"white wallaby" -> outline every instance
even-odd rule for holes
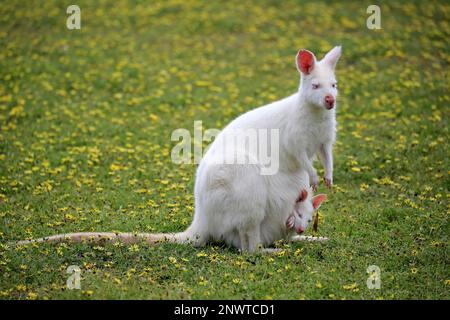
[[[319,182],[316,172],[312,164],[314,156],[318,153],[325,172],[324,181],[329,188],[332,184],[332,147],[334,143],[336,129],[335,108],[337,93],[337,85],[334,70],[341,53],[341,46],[336,46],[321,61],[317,61],[313,53],[301,49],[296,56],[296,63],[301,76],[301,80],[298,92],[286,98],[248,112],[238,117],[222,130],[211,145],[201,161],[197,170],[195,185],[195,212],[193,221],[186,231],[178,233],[155,234],[97,233],[86,233],[64,234],[30,241],[47,241],[118,240],[128,243],[144,240],[150,243],[165,241],[180,243],[191,243],[198,246],[211,241],[224,242],[245,251],[253,251],[262,246],[268,246],[279,240],[289,237],[293,230],[302,234],[311,221],[313,213],[325,199],[325,195],[312,196]],[[268,136],[255,135],[258,145],[263,144],[271,150],[279,150],[278,163],[278,170],[271,174],[261,174],[266,164],[256,152],[251,144],[228,143],[244,132],[273,129],[278,133],[278,140],[271,140]],[[233,162],[238,157],[242,162]]]

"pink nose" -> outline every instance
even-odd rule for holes
[[[300,227],[296,228],[296,233],[299,234],[303,233],[304,231],[304,229]]]
[[[329,95],[328,95],[326,96],[325,97],[325,102],[327,109],[332,109],[334,106],[335,100],[333,96]]]

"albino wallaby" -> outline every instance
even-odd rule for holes
[[[305,201],[309,198],[307,192],[304,188],[300,193],[294,208],[294,212],[289,216],[286,222],[286,227],[289,229],[293,229],[299,234],[303,233],[306,228],[312,221],[312,215],[309,214],[313,211],[307,207],[311,205]],[[317,210],[322,202],[328,198],[325,194],[321,194],[312,198],[312,206],[314,210]]]
[[[310,51],[300,50],[296,57],[297,68],[302,76],[298,92],[286,98],[248,112],[238,117],[220,132],[202,159],[197,170],[195,185],[195,212],[193,221],[186,231],[178,233],[157,234],[103,233],[86,233],[64,234],[30,241],[46,241],[119,240],[127,243],[143,240],[149,243],[164,241],[202,245],[210,241],[219,241],[246,251],[255,251],[260,245],[267,246],[290,235],[293,227],[297,233],[302,233],[311,221],[313,212],[326,199],[325,195],[311,196],[318,185],[318,176],[312,165],[313,158],[317,152],[325,170],[325,183],[330,188],[332,184],[332,146],[334,142],[336,125],[334,108],[337,94],[337,87],[334,69],[341,54],[341,46],[333,48],[319,63]],[[261,158],[251,147],[227,143],[235,138],[237,130],[272,130],[278,132],[278,139],[267,141],[267,135],[263,137],[257,136],[258,143],[262,142],[271,150],[279,150],[278,169],[274,174],[260,174],[265,165]],[[246,161],[238,164],[227,162],[237,156]],[[301,199],[297,202],[299,190],[301,190]]]

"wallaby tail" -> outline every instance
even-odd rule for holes
[[[103,232],[85,232],[61,234],[35,239],[20,241],[16,242],[16,244],[21,245],[46,242],[52,243],[67,242],[79,243],[83,242],[90,243],[108,243],[121,242],[125,244],[131,244],[143,242],[150,244],[155,244],[164,242],[177,243],[185,243],[194,242],[195,239],[188,230],[178,233],[125,233]]]

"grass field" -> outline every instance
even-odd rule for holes
[[[449,71],[450,5],[445,1],[380,2],[382,30],[369,30],[366,25],[368,1],[333,2],[301,1],[203,1],[76,1],[81,9],[81,30],[66,29],[67,3],[59,1],[10,1],[0,5],[0,299],[402,299],[450,299],[449,250]],[[73,231],[181,231],[189,225],[193,214],[193,189],[196,165],[175,165],[169,156],[177,142],[170,141],[172,131],[181,127],[193,132],[193,121],[202,119],[204,128],[221,128],[241,113],[286,96],[297,90],[299,77],[293,60],[299,48],[307,48],[321,57],[336,44],[343,44],[343,55],[337,68],[340,93],[337,112],[338,136],[335,151],[335,187],[332,194],[321,185],[319,191],[329,194],[329,199],[321,208],[318,234],[332,238],[328,243],[279,244],[284,250],[274,255],[243,255],[233,248],[210,246],[198,249],[181,245],[105,245],[74,244],[10,246],[11,241]],[[81,290],[67,290],[67,269],[71,264],[81,267]],[[369,290],[366,285],[368,266],[377,265],[381,271],[381,290]]]

